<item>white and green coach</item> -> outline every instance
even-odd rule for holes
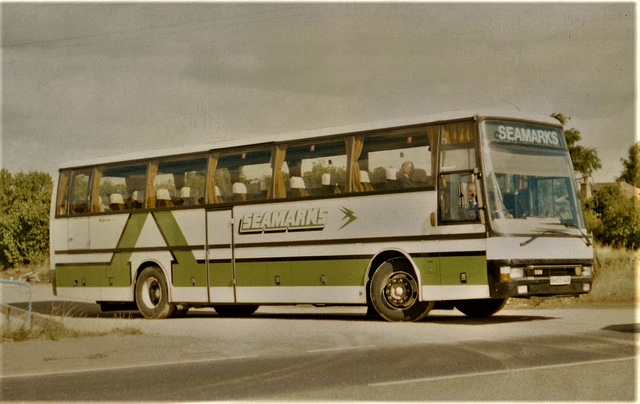
[[[270,138],[134,154],[62,164],[51,211],[51,259],[56,295],[99,302],[104,310],[134,307],[149,319],[183,315],[190,307],[213,307],[221,315],[250,315],[261,305],[368,305],[370,312],[390,321],[417,321],[434,308],[456,308],[470,316],[490,316],[502,308],[509,297],[573,295],[589,292],[592,280],[593,252],[591,238],[586,234],[572,166],[561,127],[552,118],[490,112],[448,113],[400,121],[305,132]]]

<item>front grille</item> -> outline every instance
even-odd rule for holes
[[[576,276],[576,269],[581,267],[578,265],[567,266],[565,265],[549,265],[547,266],[529,266],[524,268],[524,275],[527,277],[532,277],[534,278],[539,277],[562,276]]]

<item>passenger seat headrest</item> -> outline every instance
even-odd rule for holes
[[[123,196],[119,193],[114,193],[110,195],[110,204],[124,204]]]
[[[158,189],[156,193],[156,196],[157,200],[171,200],[171,197],[169,191],[166,189]]]
[[[290,180],[290,187],[293,189],[305,189],[306,187],[304,181],[301,177],[296,176],[292,176]]]
[[[245,184],[240,182],[237,182],[232,185],[232,193],[235,194],[247,194],[247,188]]]
[[[331,174],[329,173],[324,173],[321,178],[322,184],[323,186],[327,186],[331,185]]]

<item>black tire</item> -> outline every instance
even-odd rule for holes
[[[117,302],[97,301],[96,303],[100,305],[101,312],[127,311],[137,310],[136,302]]]
[[[508,300],[507,298],[500,298],[496,299],[477,299],[457,301],[455,305],[458,310],[470,317],[479,318],[488,317],[496,313],[502,309]]]
[[[376,269],[370,283],[370,294],[371,304],[377,313],[389,322],[407,322],[418,321],[426,316],[433,306],[435,302],[423,302],[418,300],[419,292],[419,285],[413,273],[413,269],[406,259],[394,258],[384,262]]]
[[[226,317],[245,317],[249,316],[255,312],[259,307],[259,305],[214,305],[213,307],[217,313],[221,316]]]
[[[171,316],[171,318],[181,318],[185,316],[189,310],[191,308],[188,306],[182,306],[180,307],[176,307],[176,309],[174,312]]]
[[[135,292],[136,303],[140,312],[145,318],[158,319],[164,319],[172,316],[176,310],[175,304],[170,303],[167,283],[161,271],[158,267],[152,266],[144,269],[141,273],[136,283]]]

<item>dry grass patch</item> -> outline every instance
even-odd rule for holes
[[[638,252],[626,249],[616,249],[606,246],[597,245],[596,248],[596,274],[591,293],[581,297],[581,300],[591,302],[636,302],[637,296],[637,283],[638,267],[640,263]]]
[[[52,309],[52,311],[49,315],[45,316],[36,315],[32,316],[31,325],[27,321],[27,314],[25,313],[18,315],[3,315],[0,321],[0,342],[17,342],[36,339],[47,340],[59,340],[65,338],[73,338],[90,337],[112,335],[140,335],[144,333],[138,328],[130,326],[118,327],[108,331],[102,332],[94,332],[80,331],[69,328],[60,320],[60,316],[65,314]]]

